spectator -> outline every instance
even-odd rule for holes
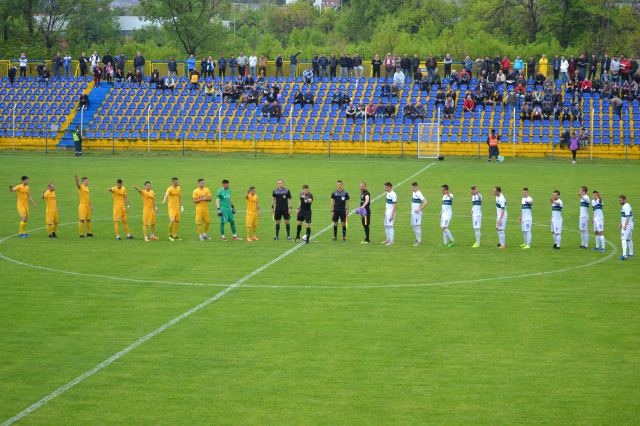
[[[131,70],[128,70],[126,77],[126,82],[128,83],[132,83],[134,78],[134,75]]]
[[[545,82],[545,77],[540,70],[535,77],[535,85],[538,86],[543,86]]]
[[[530,56],[529,60],[527,62],[527,79],[533,79],[536,74],[535,70],[536,62],[534,58],[534,56]]]
[[[568,70],[569,76],[573,76],[576,70],[577,62],[576,58],[575,60],[573,53],[568,60],[569,66]]]
[[[414,77],[419,70],[420,68],[420,60],[417,54],[414,54],[414,58],[411,61],[411,65]]]
[[[142,84],[144,79],[142,73],[139,69],[136,69],[134,76],[133,82],[135,83]],[[194,68],[194,72],[198,72],[195,70]]]
[[[213,59],[211,55],[207,60],[206,69],[206,73],[208,74],[203,74],[203,77],[207,76],[210,77],[214,78],[215,76],[215,71],[216,61],[214,60]]]
[[[473,71],[473,62],[470,58],[470,56],[466,56],[466,58],[464,59],[462,64],[463,70],[467,72],[469,76],[470,79]]]
[[[404,83],[405,79],[405,75],[402,71],[401,68],[397,68],[396,73],[395,73],[393,78],[394,82],[394,84],[399,85],[401,88]]]
[[[552,81],[550,77],[547,77],[543,84],[544,91],[549,93],[553,90],[554,86],[554,82]]]
[[[291,77],[295,77],[297,64],[298,62],[297,58],[298,56],[302,51],[301,50],[295,54],[292,54],[290,57],[291,69]]]
[[[232,94],[232,87],[231,83],[228,83],[224,85],[222,97],[223,99],[223,103],[226,99],[229,102],[231,98]]]
[[[116,83],[124,84],[125,80],[122,70],[118,69],[117,69],[115,73],[114,80],[115,84]]]
[[[333,93],[332,98],[331,105],[337,104],[341,110],[344,100],[344,96],[340,90],[336,89]]]
[[[246,69],[246,67],[249,63],[249,58],[245,56],[243,52],[241,51],[238,56],[237,59],[238,75],[245,77],[247,76]]]
[[[522,109],[520,116],[520,120],[522,121],[527,120],[531,120],[532,118],[532,112],[533,112],[529,104],[526,104],[524,108],[525,109]]]
[[[469,112],[473,113],[475,110],[475,103],[471,96],[472,95],[467,95],[463,105],[463,109],[465,112]]]
[[[436,84],[439,88],[441,85],[441,78],[438,72],[438,71],[437,67],[434,71],[434,74],[432,79],[431,80],[431,84]]]
[[[376,107],[376,119],[384,119],[385,113],[385,106],[382,101],[382,97],[381,99],[380,97],[378,105]]]
[[[614,114],[616,114],[620,116],[622,116],[622,107],[624,103],[619,97],[614,97],[611,101],[611,105],[613,106],[613,110]]]
[[[49,82],[50,77],[50,73],[46,67],[47,66],[44,66],[39,74],[37,81]]]
[[[78,61],[79,62],[80,74],[83,79],[86,74],[87,70],[87,65],[89,64],[89,60],[86,56],[84,51]]]
[[[563,122],[566,122],[570,124],[571,120],[571,109],[568,105],[564,105],[561,111],[561,117]]]
[[[421,82],[420,90],[422,91],[426,91],[426,92],[430,91],[431,88],[429,80],[427,76],[423,76],[423,78]]]
[[[493,69],[493,62],[491,58],[487,55],[485,56],[484,65],[484,70],[486,71],[487,75],[488,76],[489,76],[493,73],[495,77],[496,74]]]
[[[534,92],[532,102],[534,106],[541,106],[543,101],[543,96],[542,92],[538,89]]]
[[[382,62],[379,57],[379,55],[375,55],[374,59],[372,61],[372,65],[373,77],[376,78],[380,78],[380,73]]]
[[[443,88],[440,88],[437,93],[436,95],[435,104],[436,108],[440,105],[444,105],[446,98],[447,98]]]
[[[504,101],[502,93],[499,91],[495,91],[493,100],[495,105],[498,106],[496,105],[504,106]]]
[[[348,63],[347,65],[348,71],[348,76],[350,77],[355,74],[353,74],[353,61],[349,53],[346,54]]]
[[[621,63],[617,56],[616,56],[611,60],[610,67],[610,71],[612,75],[614,71],[616,72],[619,72]]]
[[[517,71],[516,78],[516,84],[522,84],[523,86],[527,84],[527,80],[524,73],[524,69],[520,69]]]
[[[570,140],[570,144],[569,148],[572,152],[573,160],[572,164],[576,164],[576,153],[579,146],[579,136],[575,130],[574,130]]]
[[[465,69],[464,68],[460,74],[460,83],[463,84],[468,84],[470,80],[470,76],[467,70]]]
[[[53,65],[54,71],[54,76],[59,77],[60,77],[60,67],[63,66],[63,60],[60,56],[60,53],[56,53],[58,54],[54,57],[53,57],[51,61]]]
[[[102,75],[102,71],[99,64],[98,62],[94,68],[94,77],[95,87],[100,88],[100,80]]]
[[[630,91],[629,86],[627,82],[625,82],[622,87],[620,91],[620,96],[623,101],[629,101],[630,95]]]
[[[187,74],[190,75],[191,71],[195,69],[196,63],[195,57],[192,53],[187,60]]]
[[[545,54],[542,54],[542,56],[540,60],[539,61],[539,71],[546,79],[547,75],[547,67],[548,61]]]
[[[258,75],[257,71],[258,59],[255,55],[255,53],[251,53],[253,54],[248,58],[248,62],[250,69],[250,75],[252,75],[256,79]]]
[[[611,60],[606,52],[601,62],[601,78],[605,71],[610,72]]]
[[[566,145],[568,149],[570,146],[570,142],[571,136],[568,129],[564,129],[561,135],[559,149],[563,149],[561,148],[565,145]]]
[[[553,110],[549,102],[546,102],[543,108],[542,109],[542,114],[543,120],[549,120],[552,118]]]
[[[329,60],[328,59],[325,55],[323,52],[318,60],[318,64],[320,71],[320,78],[329,77],[329,74],[327,68],[329,64]]]
[[[409,59],[407,54],[404,54],[403,57],[400,62],[400,67],[402,71],[403,74],[409,78],[411,78],[412,74],[411,75],[412,67],[411,60]]]
[[[420,86],[422,82],[423,76],[419,68],[414,71],[414,77],[413,75],[414,80],[414,84]]]
[[[256,105],[257,106],[260,95],[256,87],[252,87],[249,93],[245,99],[246,106],[252,103]]]
[[[90,64],[90,69],[91,75],[95,75],[95,67],[99,62],[100,64],[100,58],[97,53],[97,51],[94,51],[92,56],[91,56],[89,60],[91,65]]]
[[[176,83],[176,78],[174,77],[173,76],[171,72],[169,71],[164,83],[166,89],[172,91],[175,89]]]
[[[307,104],[313,106],[315,102],[314,101],[314,94],[312,93],[310,88],[307,88],[307,90],[304,95],[304,102],[305,106]]]
[[[504,57],[501,63],[502,70],[505,74],[510,70],[511,66],[511,62],[509,61],[507,56],[504,56]]]
[[[581,149],[585,150],[589,148],[588,147],[590,143],[590,137],[589,133],[587,129],[583,128],[581,133],[580,136],[580,145]]]
[[[389,119],[393,119],[395,115],[396,110],[394,105],[390,102],[388,102],[384,109],[385,117]]]
[[[261,56],[258,61],[258,67],[260,71],[260,72],[265,78],[267,75],[267,69],[268,61],[264,54],[261,54]]]
[[[110,55],[108,51],[107,51],[101,59],[102,64],[106,64],[110,63],[113,65],[115,65],[114,58]]]
[[[560,75],[560,70],[562,62],[562,61],[556,53],[553,60],[552,61],[552,66],[554,78],[554,81],[559,79]],[[567,66],[568,68],[568,63]]]
[[[67,80],[71,78],[71,65],[72,59],[68,51],[66,55],[63,59],[63,63],[65,74],[65,78],[66,76]]]
[[[320,72],[319,71],[319,64],[318,66],[319,57],[317,53],[316,53],[312,59],[312,66],[313,76],[315,77],[319,77]]]
[[[353,104],[353,102],[350,102],[346,109],[346,117],[347,119],[351,119],[355,121],[356,109],[356,108]]]
[[[143,56],[142,57],[141,52],[137,52],[137,56],[134,59],[134,67],[138,70],[144,79],[144,70],[145,60]],[[194,66],[195,68],[195,63]]]
[[[25,78],[26,80],[26,73],[28,60],[25,54],[21,52],[21,55],[19,59],[19,64],[20,68],[19,73],[20,76]]]
[[[447,78],[451,76],[453,59],[451,57],[449,53],[447,53],[443,61],[444,63],[444,78]]]
[[[279,105],[277,101],[273,101],[272,109],[271,114],[272,116],[277,118],[279,121],[282,117],[282,109],[280,105]]]
[[[433,82],[435,73],[436,73],[437,67],[437,62],[434,58],[433,55],[429,55],[429,57],[426,61],[425,64],[429,78],[433,84]]]
[[[161,77],[159,72],[158,71],[155,67],[151,75],[150,83],[155,83],[157,87],[158,85],[159,87],[161,80],[162,82],[162,77]]]
[[[580,54],[578,61],[577,59],[577,65],[579,68],[580,77],[583,81],[585,79],[587,75],[586,73],[589,62],[586,58],[584,54]]]
[[[254,86],[255,82],[252,76],[249,74],[245,79],[245,84],[247,87],[251,87]]]
[[[484,60],[479,56],[475,61],[476,74],[476,78],[479,79],[482,74],[484,70]]]
[[[207,59],[204,55],[200,63],[200,74],[204,77],[206,77],[207,73]]]
[[[445,101],[444,103],[443,116],[444,119],[453,119],[453,118],[455,111],[455,102],[452,97],[448,97]]]
[[[504,84],[506,81],[506,75],[501,71],[503,70],[499,70],[497,75],[496,78],[496,82],[499,84]]]
[[[355,52],[352,62],[353,63],[354,75],[357,79],[361,78],[363,75],[364,70],[362,61],[362,57],[359,56],[358,52]]]
[[[339,66],[340,64],[340,79],[344,76],[349,77],[348,67],[349,61],[346,56],[345,53],[342,53],[340,59]]]
[[[415,109],[414,113],[415,119],[417,119],[421,121],[424,120],[425,114],[425,109],[423,105],[419,102],[418,102],[415,107]]]
[[[226,76],[227,61],[224,57],[224,54],[221,54],[220,57],[217,62],[218,62],[218,66],[219,76],[223,78]]]
[[[339,65],[339,60],[334,56],[336,55],[332,53],[328,62],[329,62],[330,76],[332,78],[336,77],[337,66]]]
[[[405,106],[403,110],[403,119],[407,120],[412,120],[416,117],[414,117],[415,109],[411,101],[409,101]]]
[[[389,85],[385,82],[387,81],[385,80],[380,90],[380,96],[383,97],[390,98],[391,94],[391,90]]]
[[[273,108],[269,103],[270,102],[265,101],[261,109],[262,117],[265,118],[270,119],[272,114]]]
[[[303,81],[308,84],[312,84],[313,80],[313,73],[310,67],[306,67],[308,68],[303,72]]]
[[[514,115],[515,107],[518,101],[517,96],[515,90],[511,90],[508,94],[505,100],[505,102],[512,116]]]
[[[592,55],[588,62],[589,68],[589,72],[588,79],[591,80],[596,76],[598,61],[594,53]]]
[[[114,76],[114,69],[110,61],[105,65],[104,72],[105,80],[107,84],[111,84],[112,79]]]
[[[209,81],[206,85],[204,89],[205,93],[205,96],[213,98],[216,90],[214,86],[212,81]]]
[[[542,110],[540,106],[538,105],[533,107],[532,117],[533,121],[542,121]]]
[[[82,108],[83,106],[87,108],[89,107],[90,103],[88,95],[84,93],[82,93],[79,98],[79,108]]]
[[[10,68],[9,67],[8,74],[9,75],[7,75],[11,84],[15,83],[16,75],[18,72],[18,68],[14,66]]]
[[[193,69],[190,74],[189,77],[191,84],[192,91],[193,90],[199,90],[199,80],[200,76],[196,69]]]
[[[581,89],[581,93],[584,95],[585,92],[591,94],[592,85],[590,80],[589,79],[585,79],[582,83]]]
[[[391,91],[391,97],[394,98],[399,99],[400,86],[399,88],[395,82],[393,83],[392,84],[390,89]]]
[[[383,62],[383,66],[385,70],[385,80],[389,78],[390,77],[392,77],[395,69],[395,63],[393,57],[392,59],[391,53],[388,53],[387,56]]]
[[[243,92],[245,91],[245,84],[244,80],[242,76],[238,75],[236,78],[235,83],[236,88],[240,91]]]
[[[259,75],[255,84],[256,84],[256,86],[259,90],[268,91],[268,86],[266,83],[266,79],[264,76],[260,75]]]
[[[595,93],[600,94],[601,92],[601,84],[600,79],[598,79],[597,77],[591,82],[592,86],[592,93],[595,94]]]
[[[370,102],[366,109],[366,119],[369,120],[375,120],[376,116],[376,106],[371,102]]]
[[[560,61],[560,72],[562,76],[562,79],[563,83],[568,80],[569,63],[563,55]]]
[[[124,75],[124,70],[126,62],[128,58],[123,54],[125,53],[121,53],[115,60],[116,66],[116,68],[121,70]],[[95,63],[99,63],[99,61]]]
[[[172,54],[171,59],[168,63],[168,72],[169,72],[171,76],[178,76],[177,63],[177,62]]]
[[[493,60],[494,71],[497,73],[502,69],[502,62],[501,58],[499,54],[497,54],[495,58]]]
[[[279,54],[278,52],[275,62],[276,69],[275,76],[277,79],[278,75],[279,74],[282,78],[283,76],[283,59],[280,52]]]

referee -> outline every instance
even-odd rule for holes
[[[362,182],[360,185],[361,194],[360,201],[360,208],[365,210],[365,214],[362,218],[362,223],[364,228],[365,234],[365,239],[360,244],[370,244],[369,236],[370,216],[371,216],[370,205],[370,194],[366,187],[366,183]]]
[[[333,191],[331,198],[331,212],[334,224],[334,237],[332,241],[337,241],[338,220],[342,223],[342,228],[343,242],[346,242],[346,223],[349,207],[349,195],[347,191],[343,190],[343,184],[341,180],[337,180],[337,190]]]
[[[296,242],[300,240],[300,234],[303,222],[307,223],[306,224],[306,237],[305,244],[309,244],[310,236],[311,233],[310,228],[312,213],[311,208],[311,204],[313,201],[313,195],[309,192],[308,185],[303,185],[303,192],[300,193],[300,200],[299,205],[297,211],[297,236],[295,240]]]
[[[290,223],[289,221],[292,208],[292,197],[289,189],[285,188],[282,178],[278,182],[278,187],[273,190],[271,208],[273,217],[276,222],[274,241],[279,239],[280,224],[283,217],[285,221],[287,234],[287,240],[291,240],[290,233]]]

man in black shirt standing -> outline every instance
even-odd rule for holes
[[[347,191],[343,190],[343,184],[341,180],[337,180],[337,190],[333,191],[331,198],[331,212],[334,224],[334,235],[333,242],[337,241],[337,228],[339,219],[342,225],[343,242],[346,242],[346,223],[349,207],[349,195]]]
[[[364,228],[365,234],[365,238],[361,244],[370,244],[369,236],[370,216],[371,216],[370,205],[370,194],[366,187],[366,183],[362,182],[360,185],[361,194],[360,201],[360,208],[365,210],[366,215],[362,216],[362,223]]]
[[[313,201],[313,195],[309,192],[308,185],[303,185],[303,192],[300,193],[300,200],[299,205],[297,211],[297,236],[295,240],[297,243],[300,239],[300,234],[303,222],[307,223],[306,224],[306,235],[304,239],[305,244],[309,244],[310,236],[311,233],[310,228],[312,213],[311,208],[311,204]]]
[[[278,188],[274,189],[272,196],[272,201],[271,206],[273,218],[276,222],[276,228],[275,226],[276,234],[273,240],[278,240],[281,220],[284,216],[287,234],[287,240],[291,240],[290,235],[290,225],[289,221],[292,208],[292,197],[290,191],[284,187],[283,181],[281,178],[278,182]]]

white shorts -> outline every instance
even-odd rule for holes
[[[525,220],[521,222],[521,227],[523,232],[527,232],[531,231],[532,220]]]
[[[411,225],[413,226],[417,226],[421,225],[422,214],[422,210],[418,213],[416,213],[412,211],[411,216]]]
[[[593,224],[594,232],[603,232],[603,220],[597,220],[599,221],[594,220]]]
[[[441,216],[440,226],[445,228],[449,226],[449,221],[450,223],[451,217],[449,216],[443,216],[442,218]]]
[[[588,230],[588,224],[589,218],[585,218],[581,217],[579,219],[579,227],[580,231],[584,231]]]
[[[552,220],[551,227],[551,232],[555,234],[561,234],[562,228],[562,220]]]
[[[504,230],[505,228],[508,216],[506,213],[505,213],[502,219],[501,224],[502,225],[498,225],[499,217],[496,218],[496,228],[499,230]]]
[[[632,238],[632,234],[633,228],[629,227],[628,226],[626,230],[621,230],[621,239],[627,240],[631,240]]]
[[[472,218],[473,228],[475,229],[479,229],[481,228],[482,216],[473,216]]]
[[[384,225],[387,226],[393,226],[394,224],[394,220],[396,219],[390,219],[391,215],[391,213],[385,213],[384,220]]]

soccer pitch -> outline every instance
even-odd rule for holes
[[[537,424],[637,424],[640,410],[640,295],[637,258],[621,261],[619,194],[624,194],[633,208],[640,209],[639,164],[612,160],[580,161],[519,158],[499,165],[471,158],[436,160],[250,156],[95,154],[78,159],[70,155],[0,154],[0,266],[0,425],[83,424],[107,425],[190,424],[242,425]],[[246,239],[244,193],[255,185],[262,213],[258,227],[259,241],[220,241],[214,201],[211,205],[210,241],[199,241],[191,195],[201,177],[214,196],[224,178],[230,181],[239,238]],[[295,210],[304,183],[314,196],[311,245],[287,241],[283,222],[279,241],[273,241],[275,223],[270,213],[271,195],[280,178],[292,192]],[[332,241],[330,196],[340,178],[351,197],[350,211],[359,206],[359,182],[366,181],[372,200],[371,245],[361,245],[364,234],[359,215],[350,216],[346,243]],[[580,249],[578,190],[582,184],[599,191],[604,201],[606,253]],[[116,241],[112,221],[113,197],[107,190],[122,178],[130,200],[129,227],[136,240]],[[174,176],[179,177],[185,209],[178,232],[183,241],[169,242],[167,206],[160,203]],[[145,242],[142,235],[142,198],[131,186],[141,187],[149,179],[159,208],[156,233],[160,240]],[[93,238],[78,239],[78,194],[73,175],[90,177]],[[31,205],[27,239],[17,238],[19,222],[15,196],[6,186],[19,184],[26,174],[37,211]],[[394,246],[383,246],[384,182],[391,181],[398,196]],[[59,239],[48,240],[41,194],[49,182],[55,183],[60,216]],[[410,223],[411,183],[415,180],[428,202],[422,218],[422,246],[412,247],[415,238]],[[521,250],[523,238],[518,221],[523,188],[528,186],[533,202],[532,249]],[[552,250],[550,199],[554,190],[562,191],[564,225],[561,250]],[[501,186],[507,201],[506,249],[496,250],[494,186]],[[439,218],[444,183],[453,195],[452,247],[443,247]],[[470,187],[477,184],[483,197],[482,246],[474,249]],[[595,247],[591,224],[589,248]],[[292,216],[292,238],[297,226]]]

